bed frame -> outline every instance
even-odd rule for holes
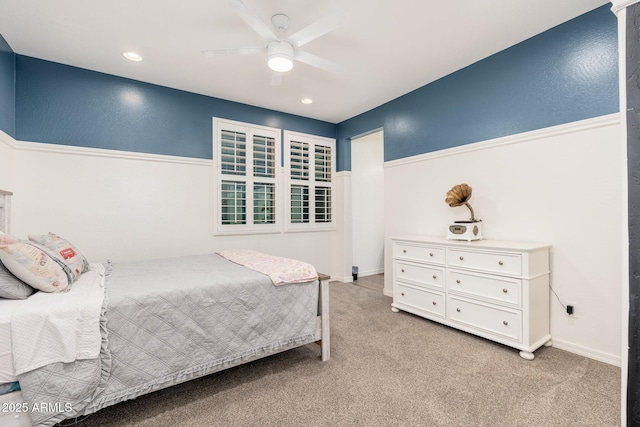
[[[207,375],[269,356],[273,354],[282,352],[314,342],[321,347],[321,361],[328,361],[330,358],[330,327],[329,304],[329,286],[330,276],[320,273],[318,275],[319,284],[318,313],[316,324],[316,331],[313,339],[307,342],[282,347],[274,353],[258,355],[231,363],[220,368],[207,373]],[[27,413],[21,413],[12,412],[8,413],[0,413],[0,425],[4,427],[31,427],[32,423]],[[23,400],[22,393],[19,391],[0,396],[0,405],[11,406],[17,406],[22,404]],[[187,382],[193,378],[183,381]]]
[[[207,375],[256,360],[278,353],[315,342],[321,347],[321,361],[328,361],[330,357],[330,327],[329,304],[329,287],[330,275],[319,273],[318,315],[316,319],[316,330],[313,338],[309,341],[282,347],[277,351],[266,354],[256,355],[249,358],[236,361],[214,370],[208,372]],[[0,426],[7,427],[31,427],[31,420],[27,414],[22,412],[0,412]],[[0,230],[8,234],[10,230],[10,213],[12,192],[0,190]],[[22,405],[23,399],[22,393],[18,391],[0,396],[0,405],[9,407]],[[190,381],[186,379],[182,382]]]

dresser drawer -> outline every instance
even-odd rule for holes
[[[444,289],[445,279],[445,272],[444,268],[428,265],[415,263],[406,261],[396,260],[395,263],[395,278],[400,281],[409,282],[413,284],[431,286]]]
[[[517,254],[493,252],[482,252],[470,251],[462,249],[452,248],[447,248],[447,257],[448,265],[452,267],[459,267],[494,273],[509,275],[522,275],[522,262],[521,255]]]
[[[447,290],[453,293],[465,295],[475,298],[481,298],[481,299],[500,304],[507,304],[517,308],[521,307],[521,296],[522,282],[520,279],[516,279],[498,276],[492,276],[479,273],[473,273],[453,269],[447,270],[446,277]]]
[[[434,246],[415,245],[407,242],[396,242],[394,245],[394,257],[397,258],[422,262],[426,262],[440,264],[444,265],[445,261],[445,248]]]
[[[449,320],[500,336],[506,338],[519,342],[522,340],[522,315],[520,311],[492,306],[448,295],[447,299],[448,313]]]
[[[394,291],[394,303],[398,303],[404,305],[411,306],[430,313],[440,316],[444,318],[445,314],[445,299],[443,293],[432,291],[426,289],[413,287],[402,283],[396,283]]]

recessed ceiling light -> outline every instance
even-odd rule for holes
[[[138,54],[134,52],[123,52],[123,54],[122,54],[126,59],[137,62],[142,61],[142,57]]]
[[[313,103],[313,100],[309,98],[305,98],[300,101],[304,104],[309,104]]]

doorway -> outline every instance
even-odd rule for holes
[[[384,283],[384,147],[384,132],[380,130],[351,140],[351,163],[352,257],[353,266],[358,268],[357,278],[354,283],[383,293]]]

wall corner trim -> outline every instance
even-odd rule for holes
[[[507,136],[473,143],[463,145],[408,157],[384,162],[384,168],[400,166],[432,159],[457,155],[464,153],[488,149],[503,146],[522,143],[550,137],[598,128],[606,127],[620,124],[622,120],[620,112],[555,126]]]
[[[612,5],[611,9],[613,13],[617,15],[619,11],[628,7],[636,3],[640,2],[640,0],[611,0]]]

